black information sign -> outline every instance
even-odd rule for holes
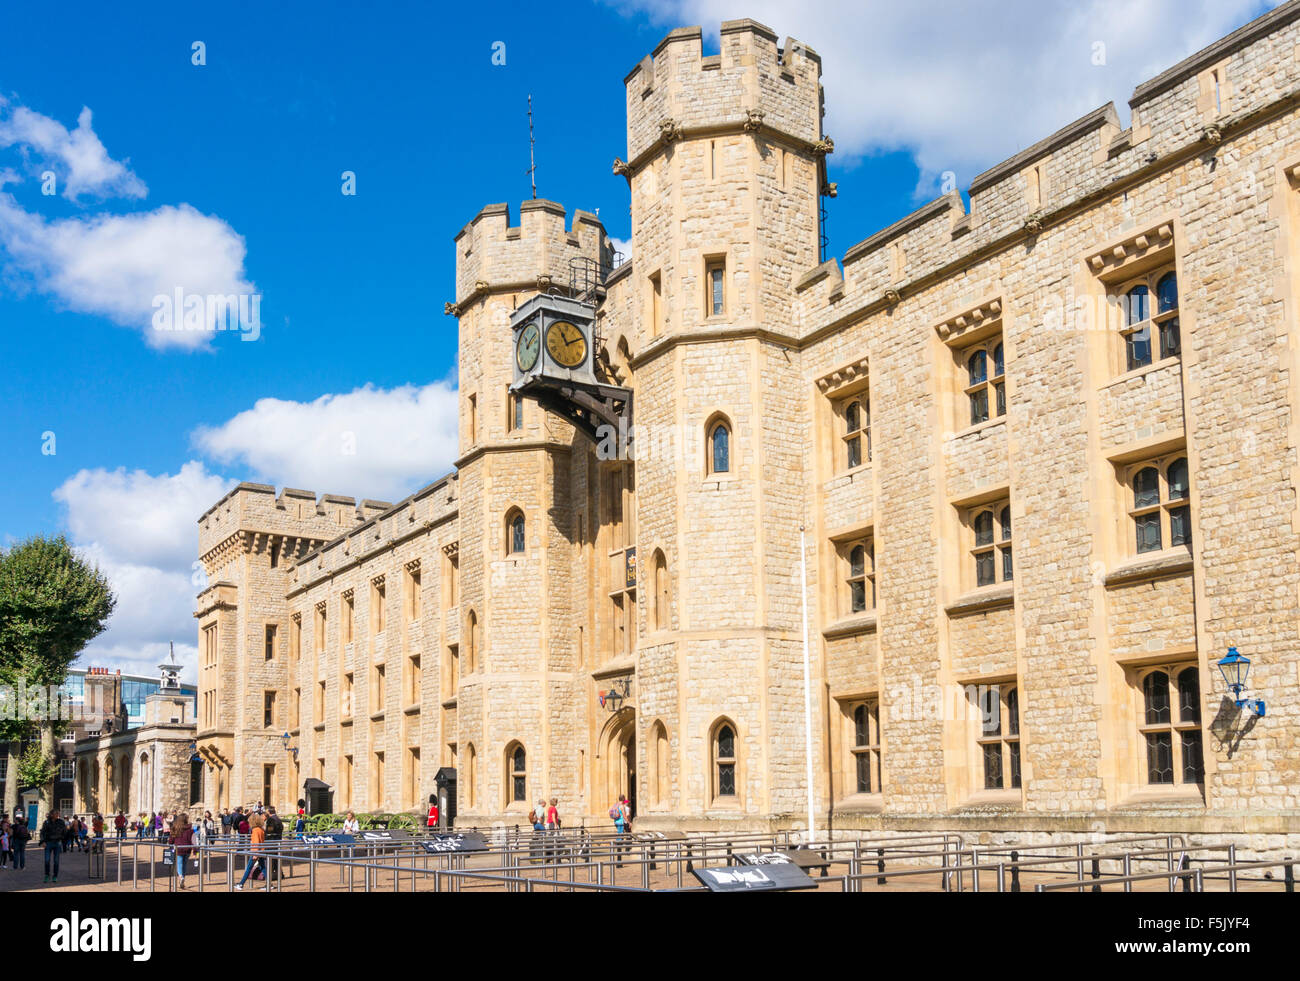
[[[638,832],[633,835],[634,839],[641,842],[672,841],[679,841],[686,840],[686,834],[676,831],[649,831],[647,832]]]
[[[780,852],[770,852],[768,853],[756,853],[740,854],[736,856],[744,864],[753,866],[766,865],[788,865],[795,864],[791,856]]]
[[[447,854],[486,851],[488,847],[487,841],[481,833],[475,832],[442,834],[419,839],[421,846],[428,852],[432,854]]]
[[[775,891],[816,888],[816,884],[804,871],[788,861],[784,864],[747,865],[693,870],[695,876],[710,892],[742,892]]]

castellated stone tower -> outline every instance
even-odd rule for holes
[[[574,583],[578,543],[582,535],[583,487],[573,488],[574,458],[590,451],[568,424],[509,394],[514,357],[510,312],[540,290],[568,290],[571,260],[609,261],[609,246],[602,226],[594,216],[578,210],[567,228],[565,210],[551,201],[525,201],[514,228],[506,204],[486,206],[456,237],[457,300],[452,311],[459,316],[460,457],[459,640],[453,652],[460,680],[450,709],[455,721],[461,822],[521,821],[541,791],[560,794],[571,809],[579,798],[584,684],[579,673],[579,628],[575,608],[583,605]],[[523,801],[515,799],[516,778],[531,791]]]
[[[197,596],[195,615],[200,627],[196,748],[211,769],[207,800],[222,808],[252,803],[265,797],[267,766],[280,782],[286,779],[282,714],[290,698],[291,664],[288,655],[292,622],[286,596],[292,564],[309,552],[334,539],[386,505],[367,501],[359,512],[354,499],[327,494],[318,504],[315,492],[286,488],[277,496],[273,486],[242,482],[199,519],[199,557],[207,584]],[[300,781],[292,775],[273,788],[286,799]],[[266,726],[268,692],[274,692],[271,713],[278,725]]]
[[[640,762],[642,823],[685,813],[736,822],[801,812],[805,777],[803,733],[802,639],[798,549],[809,433],[800,353],[781,341],[792,334],[794,280],[818,264],[818,204],[825,187],[819,58],[813,51],[748,19],[722,24],[719,54],[704,57],[699,27],[674,30],[626,78],[629,161],[615,166],[631,182],[634,265],[605,306],[626,302],[625,338],[607,328],[611,345],[627,343],[636,396],[636,538],[643,580],[635,707]],[[715,744],[726,727],[738,744],[737,795],[722,792]],[[715,438],[727,440],[728,461],[714,460]]]

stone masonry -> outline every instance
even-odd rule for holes
[[[800,826],[806,819],[803,607],[808,604],[815,821],[832,829],[928,829],[1057,837],[1157,831],[1236,841],[1254,852],[1300,847],[1300,384],[1295,361],[1300,338],[1300,2],[1289,2],[1137,88],[1127,130],[1107,104],[976,178],[966,201],[954,191],[822,263],[818,222],[833,142],[822,130],[821,58],[809,47],[748,20],[723,23],[719,53],[704,56],[700,28],[675,29],[626,77],[628,146],[613,168],[631,188],[633,257],[618,266],[596,216],[543,201],[485,207],[456,237],[456,295],[446,311],[459,319],[460,454],[455,471],[395,505],[243,483],[200,518],[200,556],[210,584],[199,596],[199,737],[211,807],[297,799],[308,776],[333,786],[336,811],[420,809],[440,767],[456,768],[460,824],[521,823],[538,795],[557,796],[567,824],[599,824],[618,793],[632,794],[640,827]],[[513,408],[511,311],[541,290],[566,291],[575,258],[610,268],[597,311],[600,371],[635,394],[633,453],[613,460],[535,402]],[[1234,644],[1253,661],[1251,694],[1268,702],[1264,719],[1236,708],[1214,664]],[[729,465],[714,467],[709,448],[719,424],[729,435]],[[524,550],[508,539],[514,516],[525,518]]]

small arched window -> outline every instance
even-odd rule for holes
[[[878,702],[872,701],[857,705],[853,713],[853,726],[854,734],[852,754],[854,760],[856,792],[860,794],[880,793],[881,789],[879,708]]]
[[[670,798],[670,769],[669,744],[666,729],[661,721],[656,721],[651,730],[651,752],[647,755],[651,770],[648,784],[654,803],[659,805],[667,804]]]
[[[991,339],[970,352],[966,359],[967,382],[965,389],[970,407],[970,425],[976,425],[1006,415],[1005,370],[1005,356],[1001,340]]]
[[[845,463],[847,469],[853,469],[871,460],[870,405],[865,396],[859,396],[850,400],[844,407],[844,425]]]
[[[1200,784],[1204,778],[1202,746],[1199,670],[1195,665],[1155,669],[1142,678],[1143,709],[1140,730],[1146,745],[1147,783],[1155,785]],[[1177,700],[1177,711],[1172,700],[1175,696]]]
[[[507,750],[507,785],[509,789],[509,803],[527,802],[526,755],[524,747],[518,743],[512,743]]]
[[[664,553],[657,549],[653,556],[652,565],[654,596],[653,625],[656,630],[668,629],[670,625],[669,600],[669,580]]]
[[[1179,456],[1162,465],[1159,461],[1153,464],[1143,466],[1133,475],[1131,483],[1133,496],[1130,514],[1134,522],[1137,553],[1157,551],[1164,547],[1163,542],[1168,539],[1170,546],[1190,546],[1192,537],[1190,523],[1190,482],[1187,458]]]
[[[713,474],[730,473],[730,429],[725,421],[717,421],[710,428],[708,438],[708,473]]]
[[[507,515],[507,537],[506,550],[507,554],[523,554],[526,550],[526,524],[524,516],[521,511],[514,509]]]
[[[976,587],[988,586],[1000,582],[1011,582],[1013,578],[1012,522],[1009,503],[1000,503],[975,509],[970,518],[974,542],[972,553],[974,559]]]
[[[467,793],[466,806],[471,809],[475,806],[477,798],[476,759],[476,751],[474,746],[471,742],[467,747],[466,760],[466,789]]]
[[[716,729],[713,744],[715,779],[715,796],[719,798],[735,798],[737,794],[736,765],[736,741],[735,732],[730,723],[725,722]]]
[[[479,633],[477,617],[475,611],[471,610],[467,614],[465,623],[466,631],[465,644],[466,660],[464,665],[466,674],[471,674],[477,671],[479,651]]]
[[[856,613],[875,608],[874,541],[870,538],[851,545],[848,550],[848,575],[846,581],[848,588],[849,612]]]

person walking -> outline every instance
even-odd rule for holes
[[[265,858],[258,853],[264,848],[265,834],[262,816],[253,814],[249,822],[250,846],[250,852],[243,875],[239,883],[234,888],[240,892],[255,868],[260,868],[265,878],[266,874]],[[266,887],[269,891],[269,879]]]
[[[210,844],[215,835],[216,825],[210,810],[205,810],[201,825],[201,834],[203,844]]]
[[[117,838],[121,839],[126,837],[127,820],[123,812],[119,810],[114,820],[114,825]]]
[[[44,846],[45,882],[58,882],[59,862],[63,840],[67,830],[65,822],[61,819],[59,810],[53,810],[42,825],[39,837],[40,843]],[[51,871],[53,877],[51,881]]]
[[[357,834],[360,830],[359,823],[353,811],[348,810],[342,829],[345,834]]]
[[[303,809],[300,808],[298,811],[294,830],[295,838],[300,839],[305,835],[305,815]]]
[[[265,823],[265,829],[268,853],[268,864],[267,873],[268,891],[271,879],[278,879],[280,874],[280,865],[278,857],[279,843],[283,838],[284,824],[277,814],[275,806],[268,806],[266,810]]]
[[[11,845],[11,826],[9,821],[0,822],[0,871],[7,870]]]
[[[615,846],[615,851],[619,860],[617,865],[622,866],[622,855],[627,846],[624,844],[625,838],[630,829],[631,818],[629,806],[626,795],[620,794],[617,805],[611,809],[610,813],[614,820],[615,829],[618,836]]]
[[[184,890],[185,886],[186,866],[187,860],[194,852],[194,828],[189,822],[187,815],[181,814],[174,819],[172,827],[171,842],[174,849],[174,866],[178,880],[179,889]]]
[[[31,832],[25,815],[19,815],[12,825],[10,841],[13,858],[12,864],[15,869],[25,869],[25,851],[31,836]]]
[[[224,808],[221,812],[219,817],[223,836],[228,836],[232,833],[231,829],[232,823],[232,816],[228,808]]]

